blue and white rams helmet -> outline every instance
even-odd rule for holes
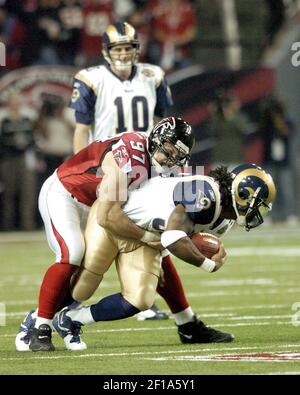
[[[232,181],[231,191],[233,207],[237,217],[237,224],[245,227],[247,231],[256,227],[263,223],[264,219],[268,212],[272,210],[272,205],[276,195],[276,188],[271,175],[255,164],[245,164],[237,167],[231,171]]]
[[[103,48],[102,52],[105,59],[109,64],[114,66],[118,70],[130,68],[137,62],[139,54],[140,48],[140,43],[136,31],[133,26],[126,22],[118,22],[108,26],[102,38],[102,42]],[[124,44],[128,44],[132,45],[133,49],[132,59],[128,62],[123,62],[120,60],[115,60],[111,58],[110,50],[114,47],[118,45],[122,45]]]

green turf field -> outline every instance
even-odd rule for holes
[[[300,290],[299,278],[300,250],[300,228],[286,228],[279,226],[262,228],[248,233],[241,230],[233,230],[223,241],[229,256],[225,266],[216,273],[208,273],[182,262],[176,262],[193,309],[209,325],[235,334],[236,341],[229,344],[182,345],[179,340],[173,320],[139,322],[133,318],[120,321],[100,323],[85,327],[83,337],[89,348],[83,352],[64,351],[63,342],[55,333],[53,339],[57,350],[52,353],[19,353],[15,351],[14,337],[26,312],[37,304],[39,285],[46,268],[52,263],[53,257],[44,239],[43,232],[31,233],[0,233],[0,307],[6,310],[6,323],[0,327],[0,374],[168,374],[195,375],[218,374],[300,374],[300,325],[300,319]],[[116,273],[113,267],[91,301],[95,301],[103,296],[119,291]],[[156,301],[160,308],[167,311],[167,305],[158,297]]]

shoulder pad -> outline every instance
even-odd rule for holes
[[[147,154],[147,139],[145,133],[132,133],[124,133],[118,143],[114,145],[112,150],[114,157],[118,164],[120,168],[126,169],[126,173],[127,172],[131,171],[136,174],[139,172],[142,173],[143,178],[148,177],[149,160]]]
[[[96,67],[92,67],[87,69],[83,69],[78,72],[75,76],[75,80],[80,81],[90,88],[96,93],[97,91],[97,86],[99,83],[102,77],[101,69],[101,65]],[[76,81],[74,83],[74,87],[76,88],[75,83],[76,85]]]
[[[121,134],[121,140],[122,138],[123,142],[134,141],[141,141],[146,143],[147,141],[147,134],[142,132],[126,132]]]
[[[146,63],[139,63],[140,69],[141,74],[147,76],[145,77],[153,78],[155,79],[155,83],[156,87],[159,86],[163,79],[165,74],[163,70],[158,66]]]
[[[121,139],[112,145],[112,150],[111,150],[113,157],[121,171],[125,173],[129,173],[132,169],[132,167],[129,153],[128,153],[126,145],[122,139]]]
[[[208,224],[214,222],[219,213],[220,207],[220,198],[218,192],[217,186],[213,187],[211,180],[207,177],[203,177],[199,178],[196,178],[184,181],[184,180],[178,182],[174,189],[173,195],[174,205],[181,204],[185,207],[187,214],[194,224]]]

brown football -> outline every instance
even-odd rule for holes
[[[210,258],[218,252],[221,244],[221,242],[218,237],[208,233],[196,233],[191,236],[191,239],[195,245],[199,250],[205,257]]]

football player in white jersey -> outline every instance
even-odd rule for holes
[[[108,27],[102,38],[103,46],[103,55],[107,64],[84,69],[78,72],[74,79],[73,90],[70,107],[75,109],[76,126],[74,137],[74,152],[76,153],[90,142],[99,139],[110,137],[123,132],[150,132],[153,127],[153,121],[156,123],[164,117],[167,109],[173,104],[169,87],[165,79],[163,70],[158,66],[150,64],[138,63],[139,48],[140,44],[135,29],[129,24],[125,22],[119,22]]]
[[[147,230],[162,232],[161,237],[161,245],[182,260],[208,272],[214,272],[222,267],[225,261],[226,254],[222,245],[219,252],[210,259],[203,256],[188,237],[195,232],[203,231],[219,234],[230,229],[235,222],[249,231],[263,223],[265,215],[271,210],[276,194],[276,189],[270,174],[254,164],[245,164],[237,167],[229,173],[226,168],[220,167],[210,173],[211,177],[201,176],[162,179],[156,178],[150,180],[138,190],[132,192],[124,208],[125,213],[136,223]],[[128,245],[129,242],[118,238],[104,228],[99,227],[97,232],[88,223],[86,232],[91,231],[95,242],[87,243],[86,256],[82,270],[73,289],[76,299],[88,299],[98,286],[112,262],[116,259],[122,294],[126,302],[122,306],[123,316],[117,319],[129,317],[153,302],[158,279],[157,268],[157,260],[159,252],[147,256],[144,252],[143,246]],[[79,330],[82,325],[114,319],[113,306],[107,303],[109,296],[92,305],[76,310],[63,309],[55,318],[53,324],[59,335],[64,338]],[[192,321],[182,323],[181,314],[174,314],[180,338],[183,343],[208,343],[215,337],[217,342],[231,342],[235,336],[208,327],[194,316]],[[103,251],[113,251],[108,255],[103,256]],[[148,273],[147,282],[145,280],[146,268]]]
[[[173,104],[170,90],[164,75],[164,71],[158,66],[138,62],[140,44],[135,29],[129,24],[125,22],[119,22],[109,26],[102,38],[103,54],[106,64],[84,69],[77,73],[74,79],[74,86],[70,106],[75,110],[76,126],[74,136],[74,153],[76,153],[94,140],[112,137],[119,133],[132,131],[149,133],[153,129],[153,124],[157,124],[166,114],[169,107]],[[155,305],[150,309],[137,315],[137,319],[168,319],[168,314],[159,311]],[[164,261],[163,266],[172,265],[170,259]],[[182,291],[181,299],[187,302]]]

